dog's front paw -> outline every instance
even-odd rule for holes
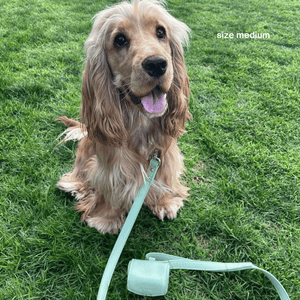
[[[183,199],[179,197],[176,197],[171,200],[173,201],[168,201],[167,205],[165,204],[161,206],[163,207],[158,206],[159,212],[159,216],[158,216],[162,221],[164,217],[167,217],[169,219],[173,219],[177,217],[177,213],[179,209],[183,206],[184,206]]]
[[[101,216],[89,217],[85,219],[85,220],[89,227],[91,227],[97,229],[100,233],[105,234],[107,233],[112,234],[110,233],[116,234],[122,228],[125,221],[125,219],[124,215],[121,215],[114,219],[108,219]]]
[[[179,209],[183,206],[184,206],[183,199],[184,198],[178,197],[171,197],[167,194],[161,198],[158,204],[153,206],[149,206],[149,207],[152,211],[158,218],[162,220],[166,217],[169,219],[173,219],[177,217],[177,213]]]

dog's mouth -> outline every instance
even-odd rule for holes
[[[141,104],[145,112],[148,116],[159,116],[163,114],[167,108],[167,105],[166,94],[161,91],[159,87],[156,87],[148,94],[142,97],[138,97],[134,95],[134,94],[130,92],[130,96],[131,100],[134,104]]]
[[[152,91],[147,95],[141,98],[141,102],[146,112],[155,114],[160,113],[164,110],[165,106],[166,94],[165,94],[161,92],[157,89],[155,89]]]

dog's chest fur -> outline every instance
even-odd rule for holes
[[[155,149],[162,147],[164,142],[162,138],[164,134],[162,132],[161,127],[160,118],[151,119],[147,117],[142,113],[135,107],[130,107],[130,109],[122,110],[126,114],[124,117],[126,127],[128,131],[129,146],[131,147],[146,159],[152,154]]]

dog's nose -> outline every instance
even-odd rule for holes
[[[142,66],[147,73],[152,77],[159,77],[166,73],[167,65],[167,61],[165,57],[163,56],[151,56],[147,58],[142,62]]]

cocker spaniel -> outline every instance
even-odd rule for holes
[[[64,140],[79,140],[74,169],[61,177],[57,185],[61,189],[71,193],[78,201],[76,209],[82,213],[82,220],[102,233],[117,233],[124,223],[125,216],[143,183],[149,166],[149,161],[155,152],[161,160],[161,165],[144,203],[161,221],[166,217],[173,220],[177,215],[177,211],[184,205],[183,201],[188,195],[188,189],[180,183],[179,178],[184,168],[183,160],[176,142],[179,136],[183,134],[186,120],[191,118],[188,108],[189,82],[184,62],[182,44],[188,42],[188,27],[170,15],[164,7],[163,2],[158,0],[132,0],[132,2],[123,2],[96,14],[92,30],[85,44],[87,56],[85,69],[83,73],[81,123],[63,116],[58,119],[70,127],[62,134],[66,134]]]

